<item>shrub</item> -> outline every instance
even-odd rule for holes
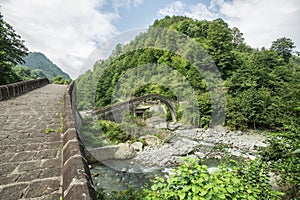
[[[252,161],[247,164],[236,163],[230,168],[224,164],[221,164],[215,172],[210,173],[206,165],[199,165],[194,159],[188,158],[175,169],[173,175],[166,179],[162,178],[157,178],[153,181],[154,185],[149,190],[145,188],[146,198],[147,200],[154,199],[188,199],[192,200],[223,199],[251,199],[255,200],[260,199],[280,199],[281,193],[271,190],[271,187],[269,183],[268,172],[266,169],[266,165],[259,161]]]
[[[262,157],[265,161],[270,162],[271,170],[276,174],[280,176],[281,180],[281,184],[282,188],[285,188],[286,192],[285,199],[296,199],[300,197],[300,178],[299,174],[300,168],[300,154],[296,153],[300,146],[300,129],[299,125],[293,125],[286,126],[283,131],[273,133],[273,135],[268,142],[269,142],[269,146],[263,149],[261,153]]]
[[[131,139],[131,136],[127,133],[123,131],[117,123],[107,120],[99,120],[99,125],[102,131],[103,131],[104,137],[108,139],[113,142],[117,143],[121,142],[125,142]]]

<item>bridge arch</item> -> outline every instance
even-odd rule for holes
[[[144,102],[148,99],[155,99],[159,100],[168,107],[169,110],[171,114],[172,120],[174,122],[176,122],[176,114],[175,105],[175,101],[172,100],[162,95],[156,94],[150,94],[143,96],[132,99],[129,102],[132,113],[133,112],[134,114],[137,107],[140,103]]]
[[[121,118],[120,118],[123,114],[123,112],[129,109],[133,114],[138,105],[150,98],[159,100],[167,106],[170,111],[172,119],[172,121],[176,122],[176,113],[175,106],[176,102],[173,100],[166,97],[162,95],[156,94],[149,94],[140,97],[136,97],[124,102],[118,103],[98,109],[92,112],[92,115],[97,117],[101,119],[104,119],[119,122],[117,121],[121,121]]]

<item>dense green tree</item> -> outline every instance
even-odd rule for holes
[[[237,66],[235,66],[234,61],[236,60],[232,52],[233,48],[233,37],[231,31],[231,30],[228,26],[228,24],[221,19],[219,19],[212,21],[207,31],[207,39],[206,37],[208,47],[208,51],[211,56],[222,74],[224,79],[228,78],[233,71],[234,71]]]
[[[16,66],[12,68],[14,69],[13,70],[16,74],[18,76],[22,79],[20,80],[29,80],[41,78],[46,78],[46,75],[40,70],[32,70],[27,67],[21,66]]]
[[[282,37],[284,38],[280,38],[275,41],[272,42],[272,44],[271,49],[276,51],[280,55],[284,58],[285,62],[288,62],[292,55],[293,50],[295,47],[294,43],[290,38]]]
[[[4,21],[3,17],[0,12],[0,85],[2,84],[6,84],[18,81],[20,81],[20,77],[18,77],[15,73],[12,68],[15,65],[19,63],[23,63],[24,62],[23,57],[27,55],[27,51],[28,51],[24,44],[24,42],[19,35],[15,33],[15,31],[11,25]]]
[[[84,75],[79,76],[76,81],[76,84],[79,85],[83,85],[86,87],[78,87],[77,92],[77,98],[76,96],[77,103],[77,107],[79,110],[88,109],[92,109],[94,106],[94,95],[95,89],[93,86],[94,81],[92,76],[93,74],[91,70],[87,70]]]
[[[53,84],[63,84],[67,85],[71,83],[71,80],[69,79],[66,80],[63,76],[59,75],[55,77],[54,77],[52,81],[53,81]]]

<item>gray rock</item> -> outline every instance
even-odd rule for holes
[[[141,142],[135,142],[131,144],[130,147],[132,149],[136,151],[142,152],[143,150],[143,143]]]
[[[181,156],[186,155],[193,151],[194,151],[195,148],[199,146],[199,143],[193,140],[192,140],[185,138],[181,138],[181,139],[176,141],[173,146],[172,148],[175,149],[171,152],[173,152],[173,155],[177,156]]]
[[[160,146],[163,142],[162,140],[155,136],[149,135],[147,135],[142,137],[139,139],[144,139],[146,144],[150,146],[155,146],[153,147],[157,146]]]
[[[118,149],[115,153],[114,158],[117,159],[126,159],[134,157],[134,150],[131,148],[130,148],[128,144],[122,143],[120,143],[117,145]]]
[[[194,154],[199,158],[201,159],[206,157],[206,155],[204,153],[200,152],[195,152]]]

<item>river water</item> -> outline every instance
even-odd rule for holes
[[[103,188],[106,193],[110,193],[113,191],[120,191],[125,190],[131,187],[139,189],[146,185],[149,187],[151,186],[151,179],[154,179],[155,176],[164,176],[168,174],[171,170],[171,168],[148,168],[148,172],[141,173],[137,173],[137,171],[127,172],[120,170],[115,169],[102,163],[97,163],[92,165],[91,173],[93,178],[94,184],[97,190]],[[207,159],[202,163],[206,165],[211,169],[216,168],[220,162],[216,159]],[[123,162],[125,167],[126,163],[131,161],[129,160],[115,160],[116,164],[122,165]]]

